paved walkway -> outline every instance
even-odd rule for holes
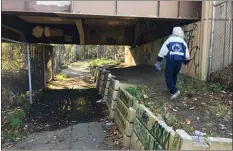
[[[27,138],[10,149],[11,150],[73,150],[102,149],[100,150],[115,149],[111,146],[112,142],[105,139],[106,133],[105,129],[103,128],[105,123],[100,119],[104,117],[102,112],[104,107],[95,103],[98,98],[97,91],[93,88],[88,88],[88,86],[93,85],[88,69],[84,66],[85,67],[81,67],[80,63],[75,63],[70,65],[68,69],[63,70],[62,73],[66,73],[68,76],[72,76],[69,78],[77,83],[72,83],[68,80],[58,80],[60,84],[58,89],[55,88],[57,83],[56,82],[51,84],[54,89],[46,91],[43,95],[40,101],[34,103],[35,115],[34,115],[37,122],[36,126],[40,125],[37,123],[41,123],[43,128],[37,133],[32,134],[27,136]],[[61,87],[63,81],[63,85],[74,86],[81,82],[82,84],[78,87],[82,89],[66,89]],[[85,78],[89,76],[89,80],[85,81]]]
[[[110,144],[110,142],[105,142],[104,136],[105,138],[106,133],[102,128],[102,123],[100,122],[89,122],[87,123],[83,123],[75,124],[66,128],[65,128],[58,130],[49,132],[49,131],[41,133],[38,133],[30,135],[22,142],[11,148],[10,150],[90,150],[88,149],[95,150],[104,150],[113,149],[108,143]]]

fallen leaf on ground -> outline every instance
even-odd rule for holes
[[[145,94],[143,95],[144,99],[148,99],[148,96]]]
[[[186,124],[190,125],[189,124],[192,122],[188,119],[186,119]]]
[[[221,130],[222,129],[226,129],[225,125],[221,124],[219,124]]]
[[[33,142],[33,139],[27,142],[30,142],[28,143]]]
[[[194,110],[194,106],[190,108],[190,110]]]
[[[215,115],[218,117],[222,116],[218,113]]]
[[[217,125],[224,127],[226,125],[220,124]]]

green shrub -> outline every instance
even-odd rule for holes
[[[60,80],[64,79],[68,77],[66,74],[61,73],[57,75],[56,74],[56,78]]]
[[[117,61],[105,59],[96,59],[92,61],[91,61],[89,65],[89,67],[95,67],[103,65],[108,65],[117,64]]]
[[[141,88],[137,87],[130,87],[126,88],[127,93],[128,92],[134,97],[138,100],[140,100],[141,99],[143,94],[143,90]]]
[[[9,139],[14,140],[15,140],[18,135],[18,131],[21,125],[23,120],[25,117],[25,113],[23,109],[21,108],[17,108],[13,110],[8,113],[8,121],[7,121],[10,126],[10,130],[8,131],[8,135]]]
[[[68,69],[68,65],[64,65],[63,64],[62,69]]]

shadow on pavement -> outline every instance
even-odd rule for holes
[[[104,106],[100,104],[96,104],[96,101],[101,98],[97,93],[97,90],[93,88],[94,89],[68,89],[54,90],[50,89],[42,91],[36,102],[33,103],[32,108],[27,116],[29,121],[34,125],[34,132],[47,131],[53,131],[59,129],[65,128],[73,124],[88,122],[99,121],[104,116],[102,111],[103,111]]]

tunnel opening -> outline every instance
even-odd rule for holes
[[[97,104],[96,101],[102,99],[95,89],[95,86],[85,87],[85,84],[73,88],[69,85],[76,85],[83,80],[69,77],[65,80],[55,80],[53,79],[57,73],[53,73],[52,70],[54,63],[51,59],[53,55],[51,47],[58,44],[79,45],[84,46],[88,45],[127,46],[139,46],[169,35],[174,26],[180,26],[200,20],[200,7],[201,3],[195,3],[195,9],[190,14],[182,12],[179,8],[188,5],[182,2],[177,3],[177,8],[167,14],[163,10],[170,6],[161,2],[152,6],[158,6],[155,11],[159,14],[145,15],[129,15],[122,10],[128,10],[122,7],[124,2],[114,2],[116,14],[112,15],[104,15],[89,13],[67,13],[67,9],[75,10],[75,5],[68,7],[64,6],[63,12],[52,11],[54,7],[44,6],[46,9],[38,11],[39,5],[34,6],[34,2],[30,3],[23,1],[21,5],[15,7],[23,7],[23,10],[8,7],[12,5],[3,5],[2,18],[2,40],[8,42],[12,40],[18,42],[22,42],[24,51],[21,53],[30,54],[22,58],[27,61],[29,57],[31,65],[25,63],[25,72],[29,69],[41,71],[37,74],[30,73],[26,77],[32,76],[31,81],[25,82],[27,84],[31,82],[39,83],[40,88],[45,88],[37,96],[30,92],[34,100],[32,104],[32,110],[28,109],[28,127],[33,129],[29,133],[61,130],[67,128],[72,131],[72,126],[79,124],[85,124],[80,128],[88,127],[90,122],[92,127],[101,125],[94,122],[99,122],[104,115],[105,108],[101,105]],[[43,47],[37,51],[33,48],[26,53],[26,46],[38,44]],[[77,146],[70,146],[75,143],[70,143],[68,149],[81,149]],[[22,148],[30,149],[38,147],[30,145]],[[147,54],[144,59],[154,59],[151,55]],[[138,13],[140,4],[135,2]],[[40,64],[37,57],[46,62]],[[60,6],[54,10],[61,11],[62,8]],[[70,72],[77,74],[78,71],[75,69]],[[67,140],[73,140],[72,136],[68,136]],[[82,70],[80,75],[87,73]],[[90,147],[95,149],[95,145]],[[34,77],[40,77],[38,80]],[[58,49],[62,49],[61,45]],[[61,60],[65,58],[58,58]],[[56,54],[59,56],[62,54]]]

